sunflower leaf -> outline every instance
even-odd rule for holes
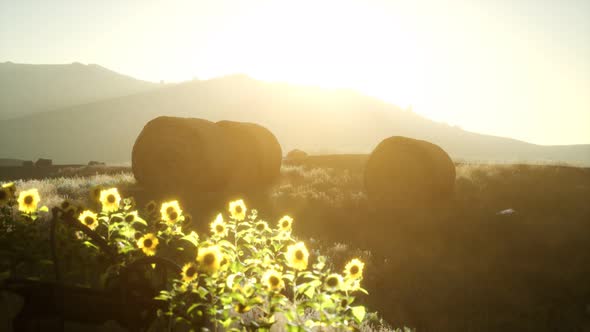
[[[132,222],[132,225],[137,224],[135,223],[140,224],[146,226],[147,226],[147,222],[144,220],[140,218],[137,218],[136,220]]]
[[[195,246],[196,248],[198,245],[198,236],[194,231],[181,238],[181,240],[185,240],[189,242]]]
[[[353,316],[358,321],[356,322],[361,323],[365,317],[366,311],[364,306],[356,306],[351,308]]]

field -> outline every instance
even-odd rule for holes
[[[550,165],[507,165],[457,164],[456,196],[450,204],[430,209],[398,209],[385,212],[373,208],[363,191],[363,156],[351,155],[338,158],[332,156],[314,157],[294,165],[283,165],[280,181],[272,190],[244,197],[248,206],[260,210],[263,218],[273,223],[286,212],[295,218],[295,233],[308,242],[311,249],[329,253],[337,267],[353,254],[367,260],[364,283],[370,294],[363,299],[370,310],[376,310],[393,327],[409,326],[419,331],[584,331],[590,327],[590,169]],[[65,198],[85,201],[90,188],[97,184],[117,186],[126,195],[134,196],[141,205],[153,198],[166,199],[139,187],[130,173],[29,181],[16,183],[21,188],[37,187],[46,205],[53,205]],[[203,234],[216,212],[225,208],[224,203],[229,199],[215,194],[181,200],[181,204],[194,216],[193,227]]]

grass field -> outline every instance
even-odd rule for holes
[[[363,156],[352,155],[343,157],[315,157],[295,165],[283,165],[280,181],[271,191],[245,197],[248,205],[261,211],[262,217],[272,222],[287,212],[295,217],[295,233],[308,240],[312,248],[328,252],[337,267],[353,253],[367,260],[365,283],[370,293],[364,300],[370,309],[377,310],[392,326],[409,326],[420,331],[583,331],[590,328],[590,186],[590,169],[547,165],[489,165],[457,164],[456,194],[451,203],[437,208],[413,210],[402,208],[386,212],[373,209],[363,190]],[[43,203],[51,206],[64,198],[86,200],[88,189],[95,185],[116,186],[125,194],[134,196],[140,204],[158,195],[144,190],[137,185],[129,172],[115,175],[64,178],[16,183],[21,188],[38,187],[44,199]],[[204,196],[184,198],[181,202],[194,217],[194,229],[204,233],[213,213],[224,208],[227,197]]]

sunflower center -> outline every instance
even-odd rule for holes
[[[189,267],[186,271],[186,276],[189,277],[193,277],[195,275],[196,271],[194,267]]]
[[[241,211],[243,211],[241,205],[240,207],[239,205],[235,207],[235,212],[239,214],[243,212]]]
[[[129,214],[129,215],[126,216],[125,219],[126,222],[132,222],[134,219],[134,215]]]
[[[283,228],[287,228],[289,226],[289,222],[285,220],[285,221],[282,222],[282,226]]]
[[[359,267],[355,265],[350,268],[350,273],[354,275],[358,273],[360,269],[359,268]]]
[[[115,203],[116,199],[114,195],[112,194],[111,194],[107,196],[107,202],[113,204],[111,203]]]
[[[260,231],[264,230],[265,226],[264,228],[264,224],[258,224],[256,227],[257,230]]]
[[[170,212],[172,213],[168,213],[168,216],[170,220],[176,220],[178,217],[178,213],[175,211]]]
[[[203,261],[206,266],[212,265],[215,261],[215,255],[211,253],[209,253],[205,255]]]
[[[30,195],[26,196],[24,199],[24,203],[27,205],[29,205],[33,203],[33,197]]]
[[[154,242],[150,239],[145,239],[143,243],[143,246],[147,248],[151,248],[151,247],[153,243]]]
[[[330,278],[328,278],[326,282],[329,287],[333,288],[337,286],[338,284],[338,279],[334,277]]]
[[[295,258],[298,260],[303,260],[304,256],[303,252],[301,250],[297,250],[295,253]]]
[[[278,277],[273,275],[274,276],[270,276],[269,281],[269,282],[272,287],[277,287],[279,285],[280,281]]]
[[[94,223],[94,219],[92,217],[88,216],[84,219],[84,220],[87,225],[92,225]]]
[[[224,231],[224,227],[222,225],[218,225],[216,226],[216,230],[219,234],[220,233]]]
[[[166,210],[166,212],[168,215],[172,213],[173,211],[174,213],[174,208],[170,206],[170,208],[169,206]]]

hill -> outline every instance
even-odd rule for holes
[[[147,121],[161,115],[204,118],[214,121],[224,119],[253,122],[266,126],[275,133],[285,153],[294,148],[299,148],[311,153],[368,153],[384,138],[394,135],[400,135],[428,140],[442,146],[455,159],[510,162],[563,162],[579,164],[590,164],[590,145],[566,146],[541,146],[511,139],[473,133],[441,123],[435,122],[411,112],[350,90],[328,89],[258,81],[243,75],[236,75],[204,81],[192,81],[145,92],[18,118],[0,121],[0,150],[3,158],[35,159],[40,157],[51,158],[57,163],[77,163],[89,160],[100,160],[112,163],[129,162],[134,140]]]
[[[54,65],[43,65],[21,64],[9,62],[0,63],[0,119],[12,118],[38,112],[56,109],[74,105],[94,102],[105,99],[127,95],[148,90],[159,87],[158,84],[142,81],[120,74],[94,64],[86,65],[78,63]]]

